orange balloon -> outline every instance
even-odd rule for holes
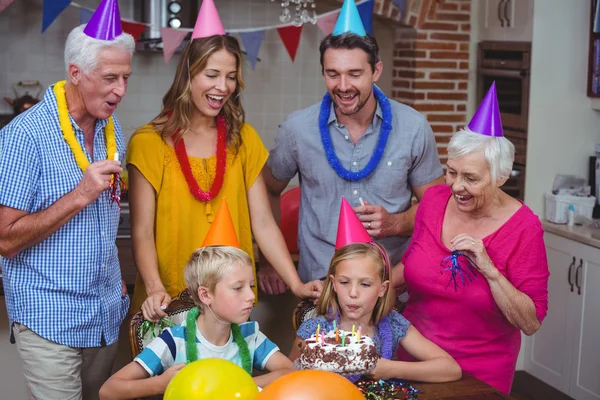
[[[263,389],[255,400],[330,400],[334,399],[353,400],[364,400],[364,396],[357,387],[344,377],[331,372],[316,370],[301,370],[283,376],[274,381]]]

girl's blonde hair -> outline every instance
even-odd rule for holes
[[[247,253],[240,249],[229,246],[207,246],[198,249],[193,252],[184,269],[184,280],[191,293],[192,298],[195,304],[199,309],[201,315],[203,312],[203,305],[198,296],[198,291],[199,287],[206,287],[210,293],[214,293],[216,285],[231,268],[234,264],[244,264],[251,267],[252,263],[251,259]]]
[[[378,245],[367,243],[354,243],[342,247],[336,250],[331,261],[324,289],[317,303],[316,310],[318,315],[326,316],[328,318],[334,318],[339,312],[339,306],[337,296],[333,286],[333,281],[330,276],[335,276],[338,264],[344,260],[355,259],[365,257],[373,263],[382,282],[391,281],[391,269],[389,264],[385,261],[389,259],[384,249]],[[386,292],[382,297],[378,298],[372,313],[371,322],[376,325],[386,315],[393,310],[395,302],[394,290],[388,285]]]
[[[185,46],[179,59],[174,79],[170,88],[163,98],[163,106],[161,112],[152,122],[156,130],[160,132],[163,139],[170,137],[180,128],[182,133],[190,127],[192,113],[195,107],[193,102],[191,90],[191,80],[198,74],[206,68],[210,56],[219,51],[225,49],[236,58],[236,88],[221,110],[227,127],[227,142],[236,154],[241,144],[241,129],[245,119],[245,113],[242,106],[240,95],[244,88],[244,83],[242,79],[242,52],[238,40],[231,36],[217,35],[204,38],[193,39]]]

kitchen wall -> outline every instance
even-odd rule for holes
[[[325,90],[320,70],[318,46],[324,36],[315,25],[306,25],[303,31],[295,63],[291,62],[276,30],[268,30],[259,55],[260,61],[253,72],[247,59],[244,64],[244,77],[246,88],[243,97],[248,122],[256,128],[268,148],[272,145],[279,124],[293,111],[304,108],[320,100]],[[78,8],[68,7],[46,31],[41,35],[42,0],[19,0],[10,5],[0,16],[0,76],[0,96],[12,96],[12,85],[22,80],[40,80],[44,87],[65,77],[63,59],[64,42],[69,31],[79,23]],[[177,53],[166,66],[161,53],[135,53],[133,60],[133,74],[127,94],[116,113],[122,123],[127,138],[140,126],[152,119],[160,109],[162,96],[170,86],[175,70]],[[230,29],[269,26],[278,24],[279,4],[264,0],[219,0],[217,4],[224,26]],[[391,96],[393,41],[393,30],[376,19],[374,23],[375,34],[379,40],[383,60],[386,67],[379,85]],[[132,0],[120,0],[121,14],[125,18],[131,15]],[[2,101],[0,105],[0,113],[11,113],[11,108]],[[98,1],[84,0],[77,3],[94,8]]]
[[[590,107],[590,101],[586,96],[586,81],[587,77],[590,12],[590,0],[579,0],[566,2],[562,0],[535,1],[532,50],[530,103],[528,137],[527,172],[525,192],[525,200],[535,213],[543,217],[544,213],[543,193],[550,191],[556,174],[575,174],[587,178],[588,157],[594,155],[594,144],[600,141],[600,112],[593,111]]]

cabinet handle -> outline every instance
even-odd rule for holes
[[[500,19],[501,27],[504,27],[504,20],[501,15],[502,11],[502,5],[505,0],[500,0],[500,2],[498,4],[498,8],[497,12],[499,21]]]
[[[575,265],[576,259],[574,256],[573,259],[569,267],[568,274],[568,282],[570,285],[570,291],[572,292],[574,291],[574,287],[572,282],[571,281],[571,272],[574,265]]]
[[[511,26],[511,22],[508,16],[507,10],[508,12],[508,6],[511,0],[507,0],[505,4],[504,5],[504,18],[505,18],[507,23],[507,27],[509,27]]]
[[[583,261],[584,260],[580,259],[580,262],[576,270],[575,285],[577,286],[578,290],[578,295],[581,295],[581,285],[577,282],[579,282],[579,273],[582,268]]]

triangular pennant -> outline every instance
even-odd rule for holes
[[[202,245],[202,247],[218,245],[229,246],[240,248],[232,218],[226,201],[224,198],[216,214]]]
[[[352,243],[372,243],[373,241],[356,214],[346,199],[343,197],[339,215],[338,228],[335,248],[338,249]]]
[[[69,6],[72,0],[44,0],[43,6],[42,27],[42,33],[47,29],[62,12],[65,8]]]
[[[279,35],[291,58],[292,62],[294,62],[296,54],[299,44],[302,30],[302,26],[298,27],[294,26],[289,26],[285,27],[277,28]]]
[[[263,41],[265,36],[265,31],[253,31],[251,32],[240,32],[240,37],[243,44],[252,68],[254,70],[257,61],[257,57]]]
[[[334,13],[323,17],[318,18],[316,24],[323,34],[327,36],[328,35],[332,33],[336,24],[339,15],[339,12]]]
[[[161,35],[163,43],[163,52],[165,63],[168,63],[171,58],[182,42],[188,34],[188,31],[183,31],[176,29],[163,27],[161,30]]]
[[[141,36],[146,28],[146,25],[141,23],[129,22],[121,20],[121,23],[123,32],[130,34],[134,39],[136,41],[138,41]]]
[[[14,0],[0,0],[0,13],[4,11],[13,1]]]
[[[87,24],[90,20],[94,12],[85,8],[79,8],[79,16],[80,24]]]
[[[370,0],[357,6],[358,11],[364,28],[368,34],[372,34],[373,30],[373,26],[372,15],[373,15],[375,0]]]

